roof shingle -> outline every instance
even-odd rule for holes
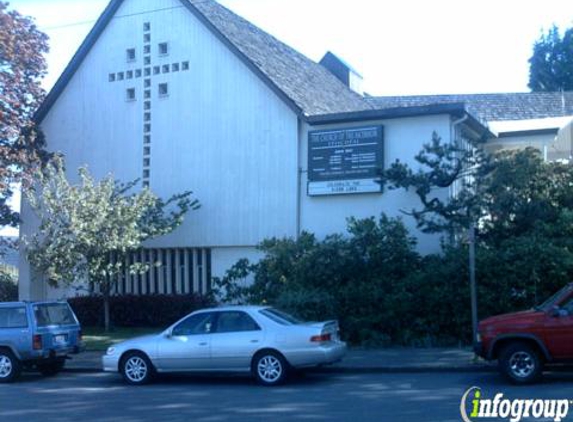
[[[387,108],[420,106],[433,104],[464,103],[469,113],[483,120],[488,121],[523,120],[566,116],[573,115],[573,91],[562,92],[507,93],[479,94],[404,96],[366,97],[367,101],[375,108],[385,109]]]
[[[364,98],[346,86],[324,67],[303,55],[224,7],[213,0],[187,0],[197,10],[253,64],[280,90],[300,108],[305,115],[309,116],[371,109],[372,107]]]

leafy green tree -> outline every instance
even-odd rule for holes
[[[113,278],[127,271],[134,273],[148,270],[146,265],[134,263],[129,265],[125,258],[132,252],[142,247],[143,242],[170,233],[181,224],[186,213],[199,207],[198,201],[191,199],[192,192],[177,193],[165,202],[146,189],[133,193],[136,182],[121,184],[109,176],[98,182],[88,173],[87,168],[79,168],[79,183],[74,185],[67,180],[61,159],[56,161],[37,174],[37,188],[26,191],[26,198],[40,222],[39,230],[30,238],[25,240],[27,258],[37,272],[44,275],[51,286],[69,285],[88,282],[99,286],[104,298],[105,328],[110,329],[109,300]]]
[[[529,88],[533,91],[548,91],[573,90],[573,28],[566,29],[562,37],[558,28],[554,25],[547,33],[543,33],[538,40],[534,43],[532,56],[529,60],[530,65]]]
[[[39,84],[46,72],[46,62],[43,54],[48,51],[47,36],[38,30],[32,19],[21,15],[17,11],[8,11],[8,3],[0,2],[0,226],[17,226],[19,222],[19,214],[11,209],[8,203],[13,194],[14,184],[19,183],[28,183],[36,165],[45,160],[47,156],[43,149],[45,140],[33,121],[33,114],[43,99],[45,93]]]

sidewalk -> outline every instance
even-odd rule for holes
[[[494,364],[474,359],[474,354],[470,349],[448,348],[429,348],[425,349],[411,348],[389,348],[387,349],[350,349],[344,359],[337,364],[319,369],[323,371],[345,373],[386,372],[390,373],[409,372],[471,372],[492,371],[496,369]],[[72,372],[101,372],[101,357],[104,352],[84,352],[67,361],[66,370]]]

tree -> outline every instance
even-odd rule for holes
[[[532,56],[529,60],[530,66],[529,88],[534,92],[541,91],[548,91],[573,90],[573,28],[567,29],[561,38],[558,27],[554,26],[546,33],[543,33],[538,40],[534,43]]]
[[[14,11],[8,11],[8,4],[0,1],[0,227],[8,225],[15,227],[19,222],[19,215],[10,208],[8,202],[13,193],[14,184],[22,182],[27,183],[34,171],[35,165],[47,159],[47,154],[43,151],[44,139],[33,120],[33,115],[45,94],[39,83],[46,73],[46,61],[42,54],[48,52],[47,36],[38,30],[32,20]]]
[[[67,180],[61,159],[57,159],[41,172],[37,172],[37,188],[26,191],[26,198],[40,222],[39,230],[30,238],[25,240],[27,258],[36,271],[44,275],[51,286],[69,285],[88,282],[98,286],[104,298],[105,329],[110,329],[109,300],[113,278],[127,271],[134,273],[147,271],[149,266],[139,263],[131,263],[126,259],[130,253],[142,247],[143,242],[170,233],[181,224],[186,213],[199,207],[198,201],[191,199],[192,192],[178,193],[166,201],[156,197],[148,188],[132,193],[137,181],[124,184],[117,182],[110,175],[97,183],[84,166],[78,170],[80,183],[73,185]]]

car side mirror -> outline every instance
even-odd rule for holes
[[[170,330],[166,330],[163,334],[164,337],[170,339],[168,338],[172,338],[172,331]]]

